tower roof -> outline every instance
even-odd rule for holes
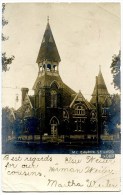
[[[40,48],[39,53],[37,59],[37,61],[35,62],[39,63],[45,60],[59,62],[61,61],[56,45],[55,40],[54,40],[52,32],[50,27],[49,20],[48,18],[48,21],[45,32],[43,38]]]
[[[106,86],[102,73],[100,68],[99,73],[97,77],[97,81],[96,81],[94,89],[92,94],[92,98],[90,102],[94,104],[95,102],[96,104],[96,99],[97,93],[98,91],[98,99],[99,103],[103,103],[107,95],[108,97],[109,95],[109,93]]]

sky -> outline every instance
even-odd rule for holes
[[[61,58],[61,61],[59,67],[60,68],[59,72],[62,79],[67,85],[77,92],[80,90],[86,99],[89,101],[95,85],[95,78],[98,74],[99,70],[99,66],[101,66],[101,70],[110,95],[117,92],[112,84],[112,76],[110,67],[113,55],[118,54],[121,46],[120,39],[120,3],[51,3],[7,3],[5,13],[5,18],[9,21],[8,25],[4,26],[3,31],[4,35],[9,36],[9,40],[2,43],[2,51],[6,52],[8,56],[14,55],[16,57],[10,66],[10,70],[2,73],[2,106],[14,107],[16,109],[20,106],[21,100],[21,87],[27,87],[30,89],[29,94],[33,94],[32,88],[38,74],[38,66],[36,62],[37,57],[43,36],[47,23],[47,15],[50,19],[49,23]],[[16,97],[17,93],[19,98],[19,103],[15,102]]]

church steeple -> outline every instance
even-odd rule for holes
[[[97,103],[96,102],[97,91],[98,89],[98,99],[99,103],[102,103],[100,104],[104,103],[106,97],[109,96],[109,93],[106,86],[103,76],[101,70],[101,66],[99,66],[99,72],[97,77],[97,81],[96,81],[94,89],[92,95],[91,101],[89,101],[93,104]]]
[[[55,71],[58,71],[58,67],[60,60],[61,62],[60,56],[58,52],[58,49],[57,49],[55,41],[50,27],[49,21],[49,17],[48,16],[46,29],[45,31],[42,42],[40,48],[39,52],[36,63],[37,62],[39,67],[39,71],[53,71],[51,72]]]

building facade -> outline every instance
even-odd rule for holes
[[[32,97],[28,94],[29,88],[22,88],[22,102],[21,106],[15,113],[15,117],[21,120],[23,124],[23,134],[26,132],[30,133],[32,131],[34,135],[40,135],[42,140],[51,140],[57,141],[61,139],[62,141],[85,142],[90,142],[98,143],[101,134],[104,134],[106,131],[107,119],[110,115],[109,108],[111,104],[111,100],[105,83],[100,69],[93,92],[91,101],[89,102],[86,100],[80,91],[77,93],[65,84],[60,77],[59,68],[60,63],[61,59],[50,27],[50,25],[48,21],[46,28],[39,51],[37,59],[38,69],[38,75],[35,82],[33,87],[34,93]]]

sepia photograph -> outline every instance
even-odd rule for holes
[[[3,80],[2,84],[3,90],[3,107],[2,111],[3,125],[2,133],[3,147],[3,153],[21,153],[25,152],[30,153],[70,153],[70,151],[75,149],[80,150],[94,150],[107,148],[114,150],[116,153],[120,153],[120,7],[118,3],[110,4],[3,4],[3,47],[2,60]]]
[[[93,184],[86,178],[86,184],[76,183],[76,180],[68,181],[67,184],[62,184],[48,177],[46,189],[40,187],[32,190],[40,191],[45,190],[54,191],[58,188],[68,191],[72,190],[83,191],[119,191],[120,181],[119,182],[120,174],[117,170],[120,166],[121,140],[121,108],[121,89],[120,80],[121,50],[120,3],[91,3],[3,3],[2,6],[2,131],[2,148],[4,171],[3,175],[13,176],[13,183],[15,176],[21,175],[26,176],[25,172],[17,172],[14,162],[18,161],[18,163],[30,161],[32,169],[36,168],[35,162],[40,161],[44,161],[41,163],[50,163],[52,157],[57,159],[56,163],[63,160],[63,155],[70,155],[65,157],[65,164],[82,164],[82,159],[77,161],[77,158],[82,157],[85,168],[84,174],[93,173],[111,175],[118,181],[113,185],[107,178],[103,185],[94,180]],[[44,172],[48,175],[47,171],[60,174],[62,168],[50,168]],[[100,161],[100,172],[96,168],[90,169],[85,164],[92,163],[98,167],[97,162]],[[101,163],[106,163],[111,163],[112,171],[107,170]],[[42,176],[42,173],[28,173],[28,175]],[[8,184],[3,188],[11,191],[12,189]],[[30,155],[37,155],[32,161]],[[30,168],[24,164],[20,168]],[[99,154],[99,160],[95,159]],[[71,171],[67,167],[67,172]],[[62,170],[66,174],[66,169]],[[29,191],[28,187],[24,189]],[[116,163],[114,167],[112,163]]]

